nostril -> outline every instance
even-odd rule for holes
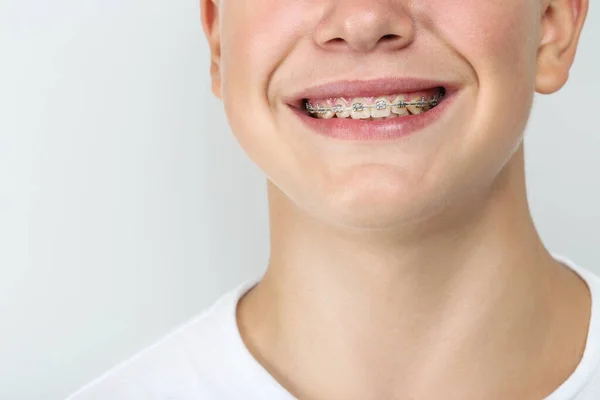
[[[345,39],[338,37],[337,38],[333,38],[327,41],[327,45],[330,49],[335,50],[341,50],[349,46]]]
[[[381,36],[377,42],[377,44],[387,48],[394,49],[399,46],[403,43],[405,42],[404,37],[400,35],[394,34],[386,34],[382,36]]]
[[[387,41],[395,39],[399,37],[398,35],[392,34],[386,34],[380,39],[386,41]]]
[[[338,37],[338,38],[331,39],[329,42],[335,47],[347,47],[349,43],[343,38]]]

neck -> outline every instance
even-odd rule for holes
[[[431,390],[446,387],[443,382],[473,381],[466,378],[485,371],[489,381],[481,384],[482,391],[498,386],[499,391],[508,376],[501,368],[510,366],[515,374],[524,372],[513,365],[531,368],[530,359],[539,360],[546,346],[558,333],[550,328],[556,316],[558,293],[581,293],[581,284],[546,251],[535,229],[526,199],[522,145],[490,189],[470,202],[415,224],[403,226],[401,231],[354,230],[329,225],[299,209],[273,185],[269,183],[269,199],[271,218],[271,258],[263,280],[239,303],[240,329],[251,352],[265,365],[273,365],[268,371],[300,398],[329,398],[374,398],[373,387],[379,388],[378,398],[391,398],[399,390],[406,396],[408,390],[418,398],[441,396]],[[332,384],[329,378],[332,370],[346,383]],[[243,318],[244,311],[251,308],[262,317]],[[587,315],[579,315],[575,322],[586,321]]]

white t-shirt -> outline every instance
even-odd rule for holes
[[[67,400],[255,400],[296,400],[258,363],[245,346],[239,333],[235,315],[238,300],[259,281],[253,280],[244,282],[222,296],[210,307],[190,321],[151,346],[106,373],[70,396]],[[555,258],[575,271],[586,281],[592,293],[592,312],[586,346],[583,356],[575,371],[550,395],[543,400],[600,400],[600,277],[565,258],[554,254]]]

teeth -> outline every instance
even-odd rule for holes
[[[324,119],[330,119],[334,117],[335,116],[335,112],[331,111],[332,103],[331,105],[331,100],[329,100],[324,104],[318,104],[316,105],[317,113],[317,118]]]
[[[346,100],[342,98],[338,98],[334,103],[334,107],[336,107],[337,105],[336,114],[337,118],[348,118],[350,115],[350,111],[346,110],[350,105]],[[338,111],[339,109],[344,110],[342,111]]]
[[[398,104],[403,103],[401,102],[406,102],[406,99],[404,95],[398,95],[394,97],[393,98],[393,102],[394,106],[392,106],[391,111],[392,113],[397,115],[404,116],[409,115],[407,108],[398,106]]]
[[[419,104],[415,105],[411,105],[407,106],[408,112],[409,110],[412,115],[420,114],[424,111],[425,103],[425,98],[421,96],[413,96],[410,100],[410,102],[420,102]]]
[[[386,97],[375,98],[373,105],[375,106],[371,110],[371,117],[375,119],[380,118],[384,118],[390,115],[391,111],[389,107],[389,101]]]
[[[437,106],[439,102],[439,98],[438,95],[434,95],[431,100],[431,102],[426,102],[426,104],[424,108],[424,111],[428,111]]]
[[[352,119],[367,119],[371,117],[370,109],[367,107],[368,103],[365,98],[353,98],[350,105],[352,109],[351,114],[350,113]]]
[[[429,110],[437,106],[442,98],[443,93],[430,96],[430,92],[418,92],[407,95],[398,94],[389,97],[385,96],[363,98],[365,97],[347,98],[342,97],[317,100],[313,103],[309,100],[305,103],[305,107],[309,114],[316,118],[323,119],[329,119],[334,117],[341,118],[348,118],[366,120],[374,120],[392,118],[420,114]]]

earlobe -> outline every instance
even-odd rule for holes
[[[215,61],[211,61],[210,73],[211,75],[211,86],[213,94],[218,98],[221,99],[221,72],[220,65]]]
[[[570,69],[573,63],[580,35],[587,13],[589,0],[549,0],[544,2],[544,9],[542,13],[540,39],[537,57],[536,86],[536,91],[543,94],[554,93],[564,86],[568,79]]]
[[[218,0],[200,0],[202,25],[208,42],[211,56],[211,61],[210,72],[212,83],[212,91],[216,97],[221,98],[221,70],[220,66],[221,60],[221,46],[219,20]]]
[[[568,79],[570,62],[568,66],[558,55],[556,49],[550,48],[543,48],[538,53],[538,63],[536,77],[536,92],[543,94],[550,94],[555,92],[564,86]]]
[[[564,86],[568,79],[570,67],[572,64],[572,57],[569,61],[565,58],[565,54],[555,43],[551,42],[541,46],[538,51],[537,60],[536,85],[536,92],[543,94],[550,94],[555,92]]]

